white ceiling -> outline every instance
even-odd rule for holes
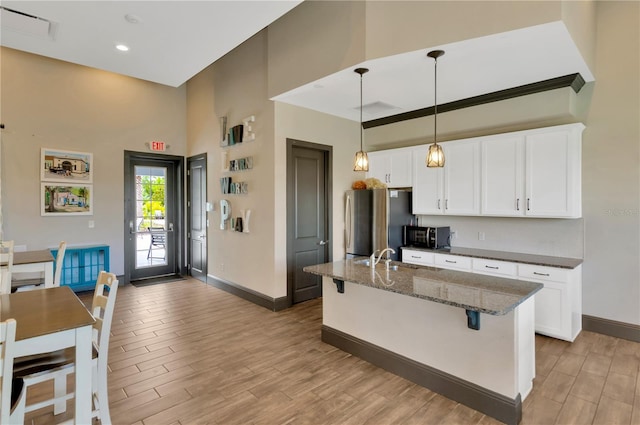
[[[170,86],[177,87],[299,4],[303,0],[221,1],[13,1],[2,0],[0,6],[51,21],[51,27],[43,36],[31,35],[15,29],[14,22],[16,17],[3,11],[0,23],[0,45],[11,48],[142,79]],[[120,52],[114,48],[119,42],[130,46],[129,52]],[[38,21],[26,19],[26,25],[39,29]],[[125,19],[125,15],[132,15],[138,19],[139,23],[130,23]]]
[[[2,11],[0,26],[0,44],[8,47],[134,77],[170,86],[177,87],[250,37],[299,4],[302,0],[214,1],[3,1],[0,6],[52,21],[44,36],[27,35],[14,29],[6,11]],[[434,61],[426,55],[429,50],[442,49],[446,54],[438,59],[438,104],[445,103],[579,72],[587,83],[594,79],[563,23],[559,21],[546,24],[439,46],[427,46],[420,50],[364,62],[277,96],[275,100],[358,121],[360,96],[359,75],[352,71],[359,66],[371,69],[363,78],[364,122],[434,105]],[[122,53],[114,48],[117,43],[129,44],[131,51]],[[140,22],[129,23],[125,15],[133,15]]]

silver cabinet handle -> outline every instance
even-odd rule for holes
[[[445,209],[448,210],[448,199],[446,199],[445,202]]]
[[[527,198],[527,211],[531,210],[530,209],[530,198]]]
[[[442,200],[438,199],[437,204],[437,209],[440,210],[441,208],[441,201]]]
[[[519,211],[519,198],[517,198],[516,203],[516,210]]]
[[[496,270],[500,268],[497,266],[493,266],[485,265],[485,267],[490,269],[494,269]]]
[[[547,277],[551,275],[548,273],[543,273],[535,272],[534,270],[533,274],[536,275],[543,276],[547,276]]]
[[[457,262],[458,261],[446,260],[445,261],[445,262],[450,263],[456,264]]]
[[[412,254],[411,258],[417,259],[421,259],[420,258],[419,256],[413,256]]]

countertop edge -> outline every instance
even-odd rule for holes
[[[382,287],[371,285],[370,283],[357,278],[357,276],[344,276],[336,273],[322,272],[312,268],[324,265],[308,266],[304,267],[303,271],[320,276],[324,276],[338,280],[398,294],[446,305],[496,316],[506,315],[543,288],[545,286],[541,283],[526,281],[517,281],[530,287],[528,294],[522,295],[517,295],[521,298],[516,302],[511,304],[505,308],[498,310],[491,310],[475,305],[461,303],[428,296],[423,294],[411,293],[399,290],[390,285]],[[405,267],[409,270],[426,269],[434,269],[434,267],[416,266],[410,265],[413,267]],[[455,274],[460,273],[465,275],[472,274],[467,272],[447,270]],[[495,279],[503,280],[506,278],[495,277]],[[384,273],[384,268],[377,270]],[[325,265],[333,264],[335,263],[325,263]],[[473,275],[477,277],[483,275]]]

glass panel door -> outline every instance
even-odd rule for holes
[[[175,161],[156,159],[147,156],[143,158],[131,158],[127,161],[125,210],[128,236],[125,252],[126,259],[125,264],[129,274],[129,279],[133,281],[176,274],[179,255],[176,249],[177,230],[173,225],[179,223],[177,211],[178,189]]]

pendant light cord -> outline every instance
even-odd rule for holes
[[[360,74],[360,131],[361,147],[361,151],[363,151],[363,130],[362,126],[363,114],[362,110],[363,108],[363,74]]]
[[[435,57],[434,76],[434,144],[437,143],[437,57]]]

